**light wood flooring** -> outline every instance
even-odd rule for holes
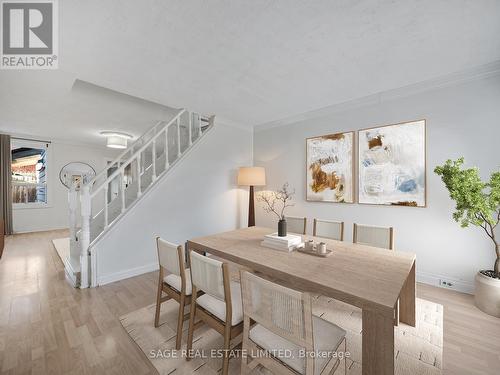
[[[119,316],[155,302],[157,273],[150,273],[94,289],[82,290],[73,289],[65,280],[63,266],[50,240],[66,236],[66,231],[46,232],[11,236],[7,238],[3,256],[0,261],[0,374],[156,374],[156,370],[130,338],[119,322]],[[500,374],[500,319],[488,316],[474,307],[472,296],[425,285],[418,284],[418,296],[444,305],[444,375]]]

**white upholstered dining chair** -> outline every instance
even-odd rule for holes
[[[178,322],[177,326],[176,349],[179,350],[181,345],[183,323],[189,316],[189,314],[184,315],[184,308],[191,303],[192,286],[191,281],[190,270],[185,268],[185,258],[183,246],[173,244],[158,237],[156,238],[159,266],[159,276],[156,305],[155,319],[154,323],[155,327],[159,327],[159,320],[161,304],[168,300],[173,299],[179,303]],[[162,296],[164,292],[167,296]]]
[[[346,373],[345,356],[340,356],[340,350],[346,350],[346,331],[334,324],[312,315],[312,304],[310,294],[297,291],[271,282],[246,271],[242,271],[241,276],[243,303],[244,327],[242,348],[246,356],[242,357],[241,375],[249,374],[257,365],[261,365],[276,374],[305,375],[332,374],[344,360],[344,373]],[[271,355],[258,355],[264,350]]]
[[[344,229],[344,222],[316,219],[315,217],[313,224],[313,236],[315,236],[332,239],[340,241],[343,241]]]
[[[290,232],[298,234],[305,235],[306,233],[306,229],[307,219],[304,217],[297,217],[287,216],[285,218],[287,225],[287,232]]]
[[[219,332],[224,338],[224,346],[222,375],[228,375],[230,341],[241,333],[243,328],[242,323],[243,319],[241,289],[240,284],[231,280],[230,277],[228,264],[190,250],[190,256],[191,276],[193,287],[193,297],[191,303],[191,311],[189,323],[187,350],[189,360],[192,347],[194,330],[204,323]],[[199,291],[204,292],[204,294],[197,297]],[[197,317],[200,321],[194,324]]]
[[[353,242],[359,244],[383,248],[393,250],[394,246],[394,234],[393,227],[386,227],[363,225],[358,224],[354,223],[353,228]]]

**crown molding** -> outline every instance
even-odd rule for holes
[[[389,101],[440,88],[451,86],[500,74],[500,60],[466,70],[452,73],[428,80],[394,89],[389,90],[339,103],[282,119],[261,124],[254,126],[254,131],[257,132],[272,128],[283,126],[314,118],[323,117],[332,114]]]

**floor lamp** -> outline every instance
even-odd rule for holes
[[[238,186],[249,186],[249,199],[248,222],[248,227],[255,226],[255,219],[254,196],[254,186],[263,186],[266,184],[265,171],[264,167],[240,167],[238,175]]]

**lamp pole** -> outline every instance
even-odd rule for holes
[[[255,225],[255,216],[254,197],[254,186],[251,185],[249,188],[249,201],[248,220],[248,227],[256,226]]]

